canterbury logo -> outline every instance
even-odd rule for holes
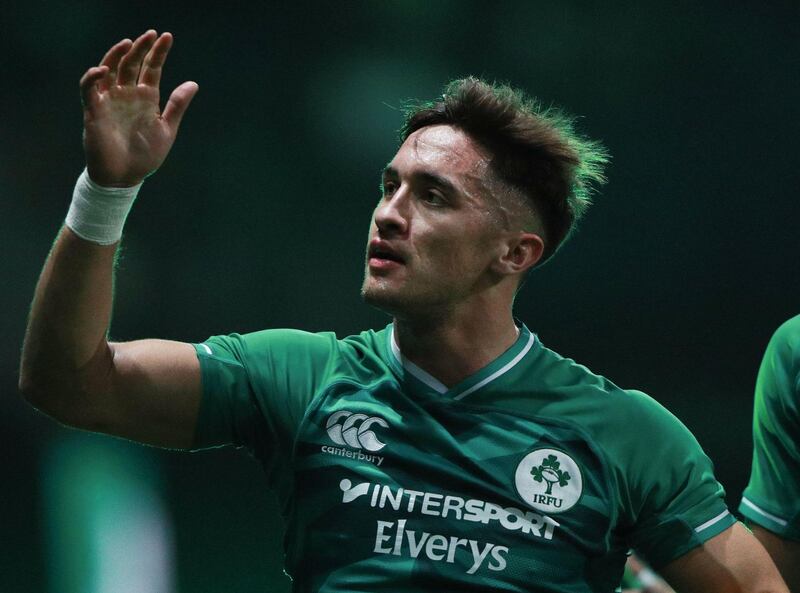
[[[347,445],[354,448],[361,448],[371,451],[379,451],[386,445],[378,439],[372,428],[375,424],[384,428],[389,428],[388,423],[382,418],[378,416],[368,416],[364,414],[344,410],[333,413],[328,419],[326,427],[329,436],[333,442],[339,445]]]

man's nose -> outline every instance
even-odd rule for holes
[[[382,235],[387,235],[393,234],[402,235],[407,234],[408,226],[407,198],[405,190],[401,188],[390,197],[384,197],[376,208],[374,215],[375,224]]]

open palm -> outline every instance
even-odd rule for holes
[[[80,84],[84,113],[84,146],[89,177],[102,186],[119,187],[136,185],[160,166],[166,157],[175,139],[181,119],[198,88],[195,82],[184,82],[173,91],[162,114],[159,103],[160,99],[159,85],[163,66],[172,43],[172,36],[168,32],[159,36],[151,29],[132,42],[126,39],[114,45],[106,54],[99,66],[91,68],[82,77]]]

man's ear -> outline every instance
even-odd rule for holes
[[[508,239],[505,245],[505,250],[494,264],[495,271],[504,275],[510,275],[523,273],[540,261],[544,251],[544,242],[539,234],[522,232]]]

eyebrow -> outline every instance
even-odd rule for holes
[[[443,190],[450,193],[460,193],[458,189],[451,181],[444,177],[435,173],[428,171],[420,171],[413,174],[413,178],[418,181],[426,182],[437,186]],[[397,170],[393,167],[387,165],[383,171],[383,177],[397,178],[400,176]]]

